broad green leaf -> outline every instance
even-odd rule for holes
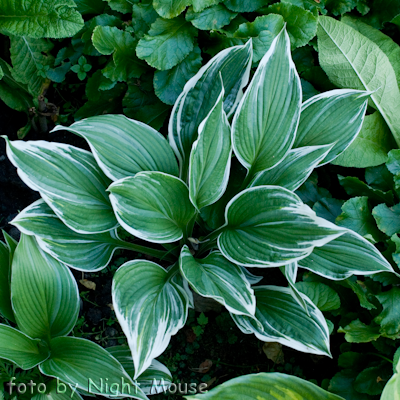
[[[173,379],[171,373],[166,366],[155,359],[154,358],[151,364],[136,380],[136,381],[141,389],[146,395],[150,395],[160,393],[166,391],[171,384]],[[135,374],[134,366],[131,352],[128,346],[124,345],[122,346],[118,346],[108,347],[106,350],[119,361],[127,373],[133,378]]]
[[[364,324],[358,319],[351,322],[350,324],[343,328],[338,328],[338,333],[345,333],[345,338],[347,342],[352,343],[365,343],[373,341],[380,337],[379,329],[378,325],[373,326],[373,323],[369,326]]]
[[[182,249],[179,261],[180,270],[183,276],[188,282],[195,292],[204,297],[213,299],[227,308],[227,310],[234,314],[252,316],[254,315],[256,305],[253,291],[244,274],[241,267],[231,263],[223,257],[221,253],[217,252],[213,252],[203,259],[197,259],[192,256],[188,247],[184,246]]]
[[[294,142],[296,131],[300,115],[301,97],[301,83],[290,54],[290,40],[284,28],[273,42],[270,48],[260,62],[251,82],[239,104],[232,123],[232,143],[235,154],[239,160],[249,171],[250,178],[258,172],[272,167],[282,161]],[[272,76],[276,76],[276,79],[267,79]]]
[[[353,275],[369,275],[384,271],[394,272],[391,266],[377,249],[369,242],[356,233],[348,230],[345,234],[328,243],[321,247],[316,247],[309,256],[299,261],[299,266],[332,280],[340,280],[345,279]]]
[[[382,235],[377,226],[371,212],[372,211],[368,203],[368,197],[364,196],[365,197],[354,197],[345,202],[342,207],[342,212],[336,219],[336,224],[354,231],[363,237],[373,242],[377,242],[382,239]]]
[[[154,90],[159,99],[165,103],[171,105],[173,105],[182,91],[187,81],[195,75],[201,67],[202,63],[201,51],[199,47],[195,46],[192,52],[180,63],[171,69],[164,71],[156,71],[154,74]]]
[[[365,117],[361,130],[356,138],[347,149],[332,162],[333,164],[348,167],[352,167],[363,168],[375,166],[385,163],[388,157],[387,154],[392,148],[396,147],[392,136],[382,116],[377,111],[372,114]]]
[[[309,316],[309,313],[307,305],[307,304],[303,297],[295,285],[298,271],[298,265],[296,261],[281,267],[281,270],[285,276],[288,282],[290,291],[292,296],[296,301]]]
[[[102,115],[85,119],[66,127],[59,125],[52,131],[67,130],[83,137],[87,140],[98,165],[109,178],[113,181],[132,176],[141,171],[159,171],[174,175],[179,175],[178,165],[173,152],[165,138],[155,130],[141,122],[129,119],[121,115]]]
[[[116,27],[104,26],[98,26],[93,30],[92,41],[94,46],[99,53],[107,55],[113,54],[113,60],[103,70],[103,75],[113,81],[127,81],[132,78],[138,78],[146,71],[147,67],[145,63],[144,63],[136,57],[135,50],[137,42],[129,33],[121,30]]]
[[[225,92],[224,103],[224,110],[228,118],[235,110],[240,99],[243,94],[242,89],[247,85],[251,64],[251,41],[245,45],[232,47],[224,50],[210,60],[206,65],[202,67],[196,75],[187,82],[181,94],[175,103],[169,122],[169,142],[181,162],[182,176],[184,180],[188,171],[189,157],[193,143],[197,139],[199,126],[214,106],[221,92],[221,74]]]
[[[394,374],[385,386],[381,396],[381,400],[399,400],[400,398],[400,361],[398,358],[397,363],[394,362],[393,366],[394,370]]]
[[[262,10],[269,14],[270,13],[282,15],[287,25],[287,29],[290,39],[291,47],[294,48],[301,47],[307,44],[317,33],[318,19],[313,13],[296,5],[284,2],[276,3]]]
[[[191,22],[197,29],[204,30],[213,30],[222,28],[224,26],[229,24],[231,20],[237,16],[237,13],[233,12],[226,8],[224,4],[218,4],[205,9],[200,12],[195,12],[192,7],[189,8],[185,16],[186,20]]]
[[[396,17],[400,12],[400,3],[396,0],[373,0],[370,4],[371,10],[368,15],[364,17],[367,23],[379,29],[386,23],[394,19],[395,24]]]
[[[47,37],[52,38],[61,38],[73,36],[76,33],[83,27],[84,23],[80,14],[75,9],[77,4],[72,0],[2,0],[0,7],[0,29],[7,34],[37,38]]]
[[[396,149],[394,149],[389,152],[385,170],[387,169],[391,173],[393,174],[393,177],[388,178],[390,177],[385,178],[390,182],[388,187],[392,188],[393,184],[393,180],[394,182],[394,186],[395,190],[399,193],[400,185],[400,150]]]
[[[159,16],[157,12],[153,9],[152,0],[147,3],[141,2],[137,4],[133,4],[132,21],[132,27],[134,31],[136,37],[141,38],[149,31],[151,25]]]
[[[327,392],[318,386],[310,382],[292,375],[288,375],[280,373],[259,373],[255,374],[243,375],[228,381],[203,394],[198,394],[191,396],[183,396],[189,400],[230,400],[235,398],[245,400],[255,399],[260,400],[282,400],[286,399],[307,400],[313,399],[317,400],[343,400],[342,398],[332,393]]]
[[[311,83],[301,78],[302,92],[302,98],[303,102],[304,102],[317,95],[320,94],[320,91],[316,90]]]
[[[182,17],[178,17],[170,20],[159,18],[152,24],[149,31],[138,43],[136,49],[136,53],[139,58],[144,60],[151,66],[159,70],[166,70],[170,69],[181,62],[194,48],[194,38],[196,34],[196,29]]]
[[[117,248],[123,247],[123,243],[117,236],[115,231],[111,231],[103,233],[84,235],[76,233],[70,229],[58,218],[47,204],[42,200],[38,200],[30,205],[17,215],[11,223],[15,226],[23,233],[27,235],[34,235],[41,249],[56,259],[72,268],[83,271],[88,271],[92,272],[101,270],[107,266]]]
[[[15,323],[14,313],[12,309],[11,300],[10,288],[11,276],[11,267],[13,256],[13,252],[7,244],[0,241],[0,312],[2,316]]]
[[[23,36],[11,36],[10,41],[10,50],[11,60],[13,65],[12,74],[15,80],[27,85],[29,92],[35,97],[41,94],[43,85],[46,79],[39,75],[38,76],[39,67],[49,66],[54,63],[54,57],[50,55],[50,51],[54,46],[48,39],[34,39]]]
[[[48,340],[52,337],[67,335],[73,328],[77,320],[79,309],[79,294],[77,284],[70,270],[40,249],[34,237],[22,234],[21,239],[16,249],[12,266],[11,296],[13,308],[18,326],[23,332],[32,337],[41,338]]]
[[[246,22],[240,25],[234,34],[234,38],[241,38],[245,40],[251,37],[253,46],[253,64],[261,60],[270,47],[275,37],[280,33],[284,26],[284,21],[282,16],[275,14],[258,16],[253,22]]]
[[[43,342],[38,339],[33,339],[18,330],[6,325],[0,324],[0,358],[8,360],[14,363],[24,370],[31,369],[48,358],[50,353],[48,347]]]
[[[109,188],[111,201],[117,218],[122,227],[132,234],[142,239],[156,243],[168,243],[177,241],[187,234],[186,227],[195,215],[195,209],[189,199],[189,191],[184,182],[174,176],[159,172],[139,172],[135,176],[122,179],[113,183]]]
[[[60,381],[60,380],[55,379],[46,383],[46,392],[43,394],[37,394],[30,399],[33,400],[83,400],[80,394],[76,390],[74,385],[72,391],[70,386]]]
[[[320,282],[298,282],[295,286],[299,291],[305,295],[317,306],[320,311],[329,311],[338,309],[340,306],[340,300],[339,296],[333,289],[326,285]]]
[[[329,348],[329,333],[326,321],[320,310],[309,300],[307,296],[301,294],[308,308],[308,315],[292,296],[290,289],[276,286],[260,286],[254,287],[254,291],[256,298],[256,307],[255,318],[239,315],[230,314],[238,326],[245,334],[254,333],[258,339],[267,342],[277,342],[300,351],[307,353],[331,356]]]
[[[5,137],[7,144],[7,155],[14,166],[18,167],[18,173],[22,180],[32,189],[40,192],[41,196],[63,222],[70,228],[79,233],[96,233],[108,231],[114,229],[118,226],[107,194],[106,189],[110,182],[97,165],[94,158],[90,152],[69,145],[39,141],[15,141],[11,142]]]
[[[356,378],[359,372],[353,368],[351,369],[344,369],[336,373],[330,381],[329,385],[328,390],[347,400],[374,400],[374,398],[368,395],[358,392],[354,387],[354,383]]]
[[[135,368],[134,380],[141,375],[151,364],[152,360],[161,354],[167,347],[171,337],[177,333],[185,324],[188,311],[188,298],[185,290],[172,280],[174,274],[166,271],[156,263],[144,260],[135,260],[126,263],[118,269],[114,276],[112,289],[113,303],[117,318],[128,340]]]
[[[328,198],[323,198],[318,201],[313,205],[312,209],[316,212],[317,216],[325,219],[333,223],[335,223],[336,218],[342,213],[341,207],[345,201],[326,197]]]
[[[191,202],[198,210],[216,202],[224,193],[228,183],[231,164],[231,132],[228,120],[223,108],[223,102],[224,90],[222,89],[221,93],[215,105],[203,122],[199,125],[199,135],[197,140],[193,144],[192,150],[190,154],[189,171],[189,194]]]
[[[258,9],[264,5],[265,5],[266,1],[264,0],[225,0],[224,3],[228,9],[229,9],[236,12],[252,12]]]
[[[168,0],[153,0],[153,7],[161,17],[170,19],[175,17],[182,13],[186,8],[188,6],[192,4],[192,0],[176,0],[172,1]]]
[[[106,4],[104,1],[100,0],[74,0],[77,6],[77,9],[79,13],[83,15],[88,14],[100,14],[102,13],[104,9]]]
[[[292,191],[298,189],[307,179],[314,169],[326,157],[333,145],[323,145],[321,146],[316,146],[302,147],[295,149],[289,151],[281,162],[270,169],[265,170],[256,175],[256,176],[249,186],[252,187],[266,185],[274,185],[284,187]]]
[[[112,10],[119,12],[123,14],[129,13],[132,12],[132,5],[134,2],[134,0],[105,0],[108,4]]]
[[[352,28],[345,24],[328,17],[319,17],[318,37],[319,59],[321,65],[333,83],[340,87],[350,87],[354,89],[365,90],[372,92],[370,97],[374,107],[379,111],[389,127],[397,143],[400,144],[400,115],[398,111],[398,105],[400,101],[400,93],[395,74],[388,58],[382,50],[373,42]]]
[[[312,252],[315,246],[321,246],[343,234],[345,230],[317,216],[307,205],[303,204],[298,196],[286,189],[275,186],[260,186],[254,188],[246,189],[233,198],[228,204],[225,213],[226,222],[218,239],[218,246],[220,250],[231,262],[250,267],[272,267],[284,265],[307,256]]]
[[[356,280],[356,277],[352,277],[343,282],[343,286],[347,286],[351,288],[358,298],[361,307],[370,310],[376,309],[376,306],[372,303],[370,302],[371,294],[366,286],[363,282]]]
[[[381,304],[382,304],[383,310],[377,317],[375,317],[374,321],[381,326],[380,333],[387,335],[398,335],[400,330],[400,311],[398,305],[400,301],[400,288],[392,287],[389,291],[383,292],[376,296]]]
[[[95,343],[85,339],[73,337],[58,337],[51,340],[51,357],[39,366],[40,371],[45,375],[57,378],[74,388],[81,389],[90,393],[110,397],[123,394],[121,396],[143,400],[147,398],[141,390],[134,382],[116,359],[107,351]]]
[[[303,104],[294,147],[312,146],[321,145],[333,144],[332,148],[321,164],[326,164],[332,161],[348,147],[357,136],[362,126],[366,108],[368,92],[352,90],[332,90],[312,97]]]
[[[223,0],[192,0],[192,2],[193,8],[195,12],[200,12],[209,7],[220,3]]]
[[[318,175],[315,170],[303,185],[295,192],[301,199],[305,203],[311,207],[317,202],[325,198],[331,198],[332,196],[328,190],[318,185]]]
[[[4,77],[4,73],[0,65],[0,80]]]
[[[396,204],[395,206],[389,208],[386,204],[380,204],[373,209],[372,214],[375,219],[377,225],[379,229],[387,235],[391,236],[396,233],[400,232],[400,204]]]

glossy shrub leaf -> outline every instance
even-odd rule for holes
[[[400,331],[400,310],[395,305],[399,303],[400,297],[400,289],[396,287],[392,287],[391,289],[376,296],[381,304],[383,308],[382,312],[376,317],[375,317],[374,321],[380,325],[380,333],[390,336],[397,336]]]
[[[188,247],[184,246],[182,249],[179,261],[180,270],[182,274],[196,293],[204,297],[211,298],[225,306],[230,313],[241,315],[253,316],[255,311],[255,299],[254,294],[241,268],[225,259],[219,252],[213,252],[203,259],[197,259],[192,256]]]
[[[362,126],[363,121],[367,104],[367,97],[369,93],[363,91],[349,90],[333,90],[315,96],[303,103],[299,125],[296,136],[294,147],[312,146],[333,144],[332,148],[321,164],[326,164],[333,160],[349,146],[357,136]]]
[[[199,13],[194,11],[193,7],[189,8],[185,16],[186,20],[191,22],[197,29],[204,30],[210,30],[219,29],[224,26],[229,24],[231,20],[237,16],[237,13],[233,12],[226,8],[224,4],[218,4],[205,9]]]
[[[18,173],[22,180],[32,189],[40,192],[41,196],[63,222],[73,230],[79,233],[95,233],[107,231],[116,228],[118,225],[112,210],[107,194],[106,189],[110,182],[98,167],[91,153],[73,146],[40,141],[10,141],[6,138],[7,146],[7,154],[10,160],[18,169]]]
[[[190,0],[177,0],[173,1],[167,0],[153,0],[153,6],[157,13],[164,18],[169,18],[167,19],[173,18],[177,16],[183,12],[187,6],[191,5],[192,1]]]
[[[15,226],[23,233],[27,235],[34,235],[40,248],[60,262],[65,264],[75,269],[83,271],[98,271],[106,267],[110,261],[112,256],[117,248],[121,247],[122,243],[114,231],[96,234],[83,235],[75,232],[70,229],[58,218],[47,204],[42,200],[38,200],[20,212],[17,216],[11,223]]]
[[[115,182],[109,187],[111,201],[118,220],[124,229],[130,233],[142,239],[156,243],[167,243],[176,241],[181,239],[186,231],[187,225],[195,215],[195,209],[190,202],[188,188],[179,178],[159,172],[141,172],[132,177],[125,178]]]
[[[317,274],[333,280],[340,280],[345,279],[353,275],[369,275],[384,271],[394,272],[391,266],[377,249],[369,242],[353,231],[347,231],[345,234],[330,242],[321,247],[315,248],[309,256],[299,261],[299,266],[311,270]]]
[[[144,60],[151,66],[159,70],[167,70],[173,67],[179,63],[193,50],[194,44],[194,38],[196,34],[196,29],[182,17],[178,17],[170,20],[159,18],[152,24],[149,31],[138,43],[136,49],[136,53],[139,58]]]
[[[286,399],[307,400],[311,399],[328,400],[342,400],[342,398],[332,393],[327,392],[318,386],[310,382],[292,375],[288,375],[280,373],[259,373],[255,374],[244,375],[230,380],[222,384],[203,394],[198,394],[191,396],[185,396],[186,399],[193,400],[230,400],[234,398],[239,398],[245,400],[256,399],[281,400]]]
[[[290,40],[284,28],[273,42],[270,48],[260,62],[256,72],[239,105],[232,123],[232,142],[234,151],[241,164],[249,170],[250,175],[272,167],[283,159],[293,144],[300,114],[301,96],[301,84],[290,53]],[[275,79],[267,78],[275,75]]]
[[[76,9],[76,3],[72,0],[3,0],[0,6],[0,29],[5,33],[22,36],[27,36],[35,38],[49,37],[52,38],[62,38],[72,36],[80,30],[84,25],[83,19]]]
[[[43,338],[48,340],[52,337],[67,335],[73,328],[77,320],[79,309],[79,293],[75,279],[68,268],[51,257],[40,249],[34,237],[23,234],[15,252],[12,268],[11,296],[14,313],[20,330],[30,336],[36,338]]]
[[[159,171],[174,175],[179,175],[178,165],[173,152],[164,137],[155,130],[144,123],[127,118],[122,115],[100,115],[102,116],[91,117],[77,122],[67,127],[59,125],[52,131],[67,130],[85,138],[88,142],[97,163],[106,175],[113,181],[132,176],[141,171]]]
[[[221,91],[221,76],[225,90],[224,103],[224,110],[228,117],[233,113],[243,93],[242,90],[248,83],[252,54],[251,41],[245,45],[232,47],[220,52],[201,68],[197,74],[187,82],[181,94],[174,105],[169,122],[169,142],[179,159],[187,166],[182,169],[187,170],[192,145],[197,138],[199,125],[207,116],[216,103]]]
[[[222,90],[217,102],[203,122],[199,125],[199,134],[198,138],[194,143],[190,154],[189,173],[189,194],[191,202],[198,210],[216,202],[222,196],[226,189],[228,183],[231,163],[231,133],[229,123],[223,108],[223,99],[224,91]]]
[[[188,298],[183,288],[172,281],[173,273],[169,273],[156,263],[143,260],[134,260],[126,263],[120,267],[114,276],[112,289],[113,303],[117,318],[128,340],[135,368],[134,380],[141,375],[151,364],[152,360],[158,356],[166,349],[172,335],[174,335],[182,328],[186,321],[188,309]]]
[[[15,323],[14,313],[12,309],[11,300],[10,288],[11,278],[11,267],[13,255],[11,254],[13,253],[8,244],[0,241],[0,312],[2,316]]]
[[[371,92],[371,99],[373,107],[379,111],[389,127],[397,143],[400,143],[400,117],[396,105],[400,103],[400,93],[395,74],[388,58],[376,44],[360,33],[346,24],[329,17],[319,17],[318,40],[319,60],[322,67],[332,82],[339,87],[350,87],[354,89],[366,90]]]
[[[296,282],[296,287],[299,291],[305,295],[322,311],[329,311],[338,309],[340,306],[340,298],[338,294],[330,287],[320,282]]]
[[[123,394],[123,397],[139,399],[148,399],[145,395],[129,376],[118,361],[107,351],[95,343],[85,339],[73,337],[58,337],[51,340],[51,357],[39,366],[40,371],[45,375],[57,378],[75,388],[80,389],[93,394],[99,394],[103,396],[110,397]]]
[[[227,0],[224,2],[228,9],[229,9],[236,12],[251,12],[256,10],[263,6],[265,4],[265,0]]]
[[[246,189],[233,198],[228,204],[225,212],[226,224],[218,238],[218,246],[220,250],[231,262],[250,267],[271,267],[280,266],[305,257],[310,254],[315,246],[321,246],[343,234],[346,231],[317,216],[307,205],[303,204],[298,196],[284,188],[273,186],[260,186],[254,188]]]
[[[33,339],[18,330],[6,325],[0,324],[0,358],[8,360],[14,363],[24,370],[31,369],[48,358],[50,353],[48,347],[38,339]]]
[[[136,381],[143,392],[147,395],[157,394],[167,390],[173,380],[171,373],[165,365],[154,359],[151,364],[136,380]],[[134,366],[131,351],[128,346],[123,345],[119,346],[108,347],[106,350],[119,361],[127,373],[133,378],[135,374]]]
[[[256,175],[250,185],[252,187],[266,185],[274,185],[283,187],[293,191],[299,188],[307,179],[314,169],[326,156],[332,147],[332,145],[323,145],[321,146],[308,146],[290,150],[286,155],[282,162],[281,162],[270,169],[265,170]]]
[[[396,204],[394,207],[389,207],[385,204],[380,204],[373,209],[372,214],[380,231],[384,232],[386,235],[391,236],[400,231],[400,204]]]
[[[353,321],[349,324],[343,328],[341,326],[338,330],[338,333],[345,333],[345,340],[350,343],[365,343],[369,342],[374,341],[380,337],[379,326],[375,324],[367,325],[363,323],[358,319]]]
[[[232,315],[235,322],[244,333],[254,333],[257,338],[265,342],[277,342],[300,351],[307,353],[331,356],[329,348],[329,331],[324,317],[321,312],[305,295],[301,294],[307,306],[309,316],[292,296],[290,289],[276,286],[259,286],[254,288],[257,303],[256,308],[255,318],[251,318],[246,316]]]

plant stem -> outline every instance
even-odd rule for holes
[[[393,361],[386,357],[377,353],[373,353],[369,352],[371,353],[366,353],[367,355],[371,355],[379,357],[386,361],[387,361],[392,364],[393,364]]]

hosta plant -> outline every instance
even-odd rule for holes
[[[57,126],[56,130],[68,130],[86,139],[92,152],[68,145],[38,141],[7,141],[7,154],[25,183],[43,197],[21,212],[12,222],[26,237],[35,236],[39,249],[61,263],[81,271],[98,271],[106,266],[117,248],[129,249],[152,256],[151,260],[135,259],[124,264],[115,274],[112,289],[114,309],[128,341],[134,365],[134,379],[142,374],[166,348],[172,335],[184,326],[189,308],[193,306],[192,292],[213,299],[226,307],[237,325],[243,332],[256,335],[260,340],[278,342],[307,353],[330,355],[327,321],[315,304],[294,286],[299,266],[331,279],[340,280],[355,274],[372,274],[384,271],[393,272],[392,268],[371,243],[356,233],[317,216],[295,193],[315,168],[330,162],[343,152],[357,136],[362,124],[370,92],[342,89],[319,94],[303,103],[300,80],[291,58],[289,37],[284,27],[262,58],[250,84],[249,79],[252,56],[252,41],[221,51],[205,65],[185,85],[173,108],[169,123],[168,141],[151,127],[119,115],[96,116],[75,123],[68,127]],[[269,268],[280,267],[288,282],[288,287],[270,286],[266,272],[266,285],[256,285],[262,279],[249,272],[247,268]],[[134,238],[124,241],[119,238],[117,231],[122,229]]]

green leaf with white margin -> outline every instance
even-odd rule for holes
[[[295,284],[296,282],[297,275],[298,269],[298,265],[296,261],[293,262],[289,264],[288,264],[283,267],[281,267],[281,270],[287,279],[292,296],[296,301],[309,316],[309,314],[308,307],[306,302],[297,288]]]
[[[282,400],[286,399],[307,400],[313,399],[324,400],[343,400],[343,398],[327,391],[308,381],[292,375],[288,375],[280,373],[260,373],[256,374],[243,375],[230,380],[202,394],[198,394],[191,396],[183,396],[189,400],[230,400],[235,399],[248,400],[255,399]]]
[[[206,258],[202,259],[194,258],[190,252],[189,248],[185,245],[182,249],[179,261],[180,270],[183,276],[189,283],[193,290],[200,295],[207,298],[211,298],[223,305],[233,314],[253,316],[256,308],[254,293],[241,268],[225,259],[219,251],[210,253]]]
[[[334,144],[331,150],[321,164],[322,165],[329,163],[345,150],[356,138],[362,126],[367,105],[367,97],[370,93],[363,91],[347,89],[330,91],[313,96],[303,104],[298,128],[294,145],[295,148],[306,146],[312,146]]]
[[[340,298],[336,291],[330,287],[320,282],[296,282],[296,287],[300,292],[304,294],[322,311],[329,311],[338,309],[340,306]]]
[[[141,172],[132,177],[124,178],[113,183],[109,188],[111,201],[117,218],[122,227],[133,235],[153,243],[169,243],[177,241],[187,234],[186,228],[195,215],[195,209],[189,199],[189,191],[184,182],[174,176],[159,172]]]
[[[104,26],[98,26],[93,30],[92,41],[94,46],[99,53],[106,55],[113,54],[113,61],[108,64],[103,71],[103,75],[113,81],[127,81],[132,78],[139,78],[146,70],[148,68],[145,63],[137,58],[135,51],[137,40],[134,39],[130,33],[121,30],[116,27]]]
[[[224,194],[228,183],[231,163],[231,132],[229,123],[223,108],[223,102],[224,90],[223,87],[221,93],[215,105],[203,122],[199,125],[199,135],[197,140],[193,144],[192,150],[190,154],[189,171],[189,194],[191,202],[198,210],[214,203]]]
[[[270,169],[265,170],[256,175],[256,176],[248,187],[252,187],[266,185],[272,185],[281,186],[293,191],[299,188],[307,179],[314,169],[324,159],[331,149],[333,145],[323,145],[321,146],[308,146],[290,150],[286,155],[282,162],[281,162]]]
[[[371,100],[373,107],[379,111],[389,127],[397,143],[400,144],[400,115],[398,111],[398,105],[400,101],[400,93],[395,74],[388,58],[382,50],[372,41],[348,25],[329,17],[319,17],[318,39],[319,59],[321,66],[334,84],[340,87],[350,87],[371,92]]]
[[[195,12],[192,7],[189,8],[185,16],[186,20],[191,22],[197,29],[204,30],[214,30],[222,28],[224,26],[229,24],[231,20],[237,16],[237,13],[233,12],[226,8],[225,4],[217,4],[205,9],[199,13]]]
[[[71,387],[83,390],[93,394],[98,394],[107,397],[115,397],[116,395],[143,400],[148,398],[134,382],[123,368],[121,364],[108,352],[96,343],[85,339],[74,337],[58,337],[51,340],[51,357],[39,366],[39,370],[45,375],[60,379],[61,381],[71,385]]]
[[[153,7],[161,17],[169,19],[173,18],[181,14],[186,8],[188,6],[192,4],[192,0],[173,0],[175,1],[167,0],[153,0]]]
[[[4,317],[13,322],[15,322],[14,313],[12,309],[11,300],[10,290],[11,276],[11,265],[13,256],[12,255],[12,250],[8,244],[0,241],[0,312]]]
[[[0,324],[0,358],[8,360],[16,364],[22,369],[27,370],[32,368],[44,361],[49,357],[50,353],[48,348],[45,343],[38,339],[33,339],[18,330],[6,325]]]
[[[332,164],[347,167],[365,168],[370,167],[377,166],[386,162],[388,158],[387,152],[396,147],[395,143],[388,127],[378,110],[372,114],[365,116],[361,130],[356,138],[347,149],[334,160],[333,159]]]
[[[114,181],[127,177],[132,176],[141,171],[158,171],[177,176],[179,172],[178,165],[174,154],[165,138],[158,132],[144,123],[128,118],[122,115],[100,115],[76,122],[68,127],[59,125],[51,131],[68,130],[86,139],[98,165],[109,178]]]
[[[76,281],[69,269],[41,250],[34,237],[21,234],[21,238],[14,255],[12,267],[11,296],[12,304],[19,329],[31,337],[47,339],[58,336],[68,335],[76,323],[79,311],[79,293]]]
[[[146,395],[158,394],[166,391],[171,384],[173,379],[171,373],[166,366],[155,359],[154,358],[151,364],[136,380],[140,387]],[[119,346],[108,347],[106,350],[116,358],[121,364],[127,373],[133,378],[135,375],[135,371],[131,352],[128,346],[123,345]]]
[[[384,388],[381,396],[380,400],[400,400],[400,361],[398,358],[397,362],[393,366],[394,370],[394,374],[387,383]],[[398,353],[398,349],[396,353],[397,355]]]
[[[218,247],[225,257],[232,262],[241,265],[251,267],[272,267],[281,266],[308,256],[313,250],[315,246],[321,246],[343,234],[346,230],[318,217],[307,205],[303,204],[297,195],[284,188],[276,186],[260,186],[247,189],[235,196],[228,204],[225,211],[225,225],[221,228],[222,232],[218,238]]]
[[[259,286],[254,288],[257,303],[255,317],[240,316],[231,314],[233,319],[242,332],[249,334],[254,333],[259,340],[266,342],[277,342],[302,352],[314,354],[331,356],[329,348],[329,330],[325,319],[322,313],[311,301],[306,295],[301,294],[307,306],[309,315],[308,315],[293,297],[290,289],[276,286]]]
[[[80,394],[75,390],[75,386],[73,386],[72,391],[70,386],[58,380],[54,379],[46,383],[46,392],[43,394],[37,394],[30,399],[33,400],[83,400]]]
[[[149,31],[138,43],[136,49],[136,53],[139,59],[145,60],[149,65],[159,70],[166,70],[170,69],[182,61],[194,48],[194,38],[197,32],[193,26],[182,17],[178,17],[171,20],[159,18],[152,24]]]
[[[328,243],[321,247],[316,247],[309,256],[299,261],[299,266],[307,269],[317,274],[332,280],[342,280],[354,275],[369,275],[384,271],[389,272],[394,272],[392,267],[377,249],[369,242],[353,231],[348,230],[345,234]]]
[[[252,44],[249,40],[246,45],[231,47],[220,52],[201,68],[195,76],[188,81],[173,108],[169,122],[169,131],[168,135],[170,144],[181,163],[181,168],[185,180],[188,168],[189,156],[194,142],[197,138],[199,125],[206,117],[214,106],[221,92],[221,74],[225,92],[224,101],[224,110],[228,118],[232,115],[243,93],[243,88],[247,85],[250,71],[252,54]]]
[[[34,235],[40,247],[40,248],[60,262],[65,264],[72,268],[82,271],[92,272],[99,271],[106,267],[111,260],[112,256],[117,248],[122,248],[124,243],[118,238],[116,231],[111,231],[103,233],[84,235],[76,233],[70,229],[58,218],[47,204],[41,198],[23,210],[15,217],[11,224],[15,226],[23,233],[27,235]]]
[[[77,232],[86,234],[104,232],[114,229],[118,226],[106,190],[110,182],[97,165],[94,156],[89,152],[69,145],[39,141],[15,141],[11,142],[4,135],[7,145],[7,155],[11,162],[18,168],[17,172],[25,184],[32,189],[40,192],[41,196],[57,215],[68,227]]]
[[[75,9],[77,4],[72,0],[3,0],[0,4],[0,21],[1,31],[7,34],[37,38],[47,37],[52,38],[58,38],[71,37],[84,27],[84,22],[80,14]]]
[[[188,311],[188,298],[184,289],[173,281],[174,271],[168,272],[158,264],[144,260],[135,260],[126,263],[118,269],[113,279],[112,293],[114,309],[119,322],[126,336],[131,350],[135,368],[134,380],[141,375],[151,364],[152,360],[161,354],[167,347],[171,337],[177,333],[185,324]]]
[[[294,64],[291,58],[289,37],[284,27],[272,43],[270,48],[260,62],[251,82],[239,104],[232,123],[232,143],[235,154],[242,165],[248,169],[250,178],[258,172],[272,167],[281,161],[290,149],[294,141],[300,115],[301,105],[301,83]]]

